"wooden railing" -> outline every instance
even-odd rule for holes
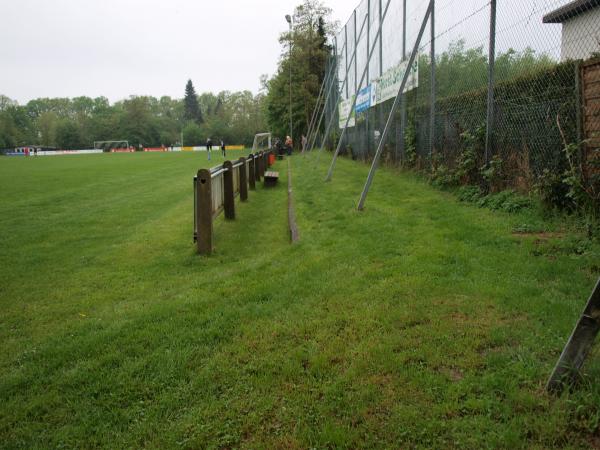
[[[194,240],[197,245],[198,253],[208,255],[212,253],[213,245],[213,222],[223,211],[226,219],[231,220],[235,219],[235,199],[238,195],[241,201],[248,201],[248,190],[255,190],[256,182],[260,181],[269,165],[269,155],[273,152],[267,151],[242,157],[235,161],[225,161],[222,165],[207,169],[200,169],[193,180],[194,192]]]

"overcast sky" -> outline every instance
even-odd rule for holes
[[[105,96],[114,101],[133,95],[144,95],[182,97],[187,79],[192,78],[197,91],[248,90],[258,92],[260,74],[273,74],[281,51],[277,36],[289,27],[284,17],[301,1],[293,0],[0,0],[0,93],[24,103],[33,98],[44,97]],[[326,4],[334,9],[334,18],[344,22],[358,2],[343,0],[325,0]]]
[[[198,92],[248,90],[258,92],[260,75],[274,73],[282,50],[277,37],[289,27],[284,18],[303,0],[0,0],[0,93],[24,103],[37,97],[107,96],[112,102],[134,95],[183,97],[185,83],[191,77]],[[560,47],[560,25],[543,25],[541,16],[570,0],[503,0],[498,11],[497,49],[502,52],[510,48],[522,49],[528,46],[557,57]],[[487,45],[489,0],[437,0],[436,5],[436,31],[439,35],[436,47],[441,52],[451,42],[463,37],[469,46]],[[396,0],[390,8],[384,35],[385,68],[400,59],[401,0]],[[350,17],[359,0],[323,0],[334,11],[333,18],[344,24]],[[420,0],[410,0],[409,40],[415,36],[427,3]],[[358,60],[366,59],[366,42],[362,42]]]

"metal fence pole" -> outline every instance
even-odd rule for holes
[[[547,390],[554,392],[559,393],[563,390],[564,386],[574,381],[586,358],[589,353],[600,330],[600,278],[599,278],[583,312],[564,349],[547,383]]]
[[[197,232],[196,237],[197,251],[199,254],[208,255],[212,253],[212,237],[213,231],[212,208],[211,175],[210,170],[206,169],[202,169],[197,172],[196,193],[196,203],[195,207]]]
[[[407,110],[406,99],[404,94],[401,99],[401,103],[400,108],[401,111],[400,116],[400,129],[399,134],[397,140],[397,146],[398,152],[402,161],[404,160],[405,152],[405,141],[404,137],[406,128]],[[402,37],[402,61],[406,61],[406,20],[407,0],[403,0],[403,14]],[[398,153],[396,156],[396,164],[398,161]],[[410,68],[406,69],[410,71]]]
[[[324,135],[321,142],[321,147],[318,154],[319,156],[323,148],[323,144],[329,135],[332,125],[336,116],[332,115],[330,119]],[[338,98],[346,87],[347,90],[348,80],[348,69],[346,66],[345,78],[341,87],[338,92]],[[368,17],[365,17],[361,26],[361,30],[358,36],[362,37],[362,34],[367,21]],[[357,51],[356,47],[352,54],[351,62],[356,57]],[[312,150],[313,146],[310,147]],[[318,158],[317,161],[318,164]]]
[[[314,109],[306,136],[308,142],[310,142],[311,135],[314,133],[318,133],[318,129],[315,128],[320,107],[322,101],[324,100],[326,91],[326,87],[329,83],[329,79],[333,76],[333,67],[337,66],[330,60],[325,77],[322,82],[318,98]],[[327,103],[324,103],[323,108],[327,107]]]
[[[370,126],[369,115],[369,109],[367,109],[364,114],[365,114],[365,118],[366,150],[368,155],[370,152],[370,141],[369,137],[370,135],[369,130]],[[371,6],[371,0],[367,0],[367,58],[370,45],[370,28]],[[366,85],[369,86],[370,82],[370,65],[368,60],[367,63],[367,74]]]
[[[383,35],[382,31],[379,35],[379,76],[382,77],[383,75]],[[378,112],[377,129],[380,129],[384,117],[383,108],[383,104],[376,105],[376,115]],[[384,19],[382,15],[382,0],[379,0],[379,27],[381,31],[383,28],[383,21]],[[380,143],[376,143],[377,146]],[[381,140],[381,133],[380,138]]]
[[[374,158],[364,187],[357,208],[358,210],[362,210],[376,171],[383,147],[383,144],[391,127],[393,119],[401,98],[411,70],[406,70],[404,74],[403,79],[398,92],[391,109]],[[410,57],[407,67],[412,67],[416,58],[420,43],[425,30],[426,25],[431,15],[433,7],[434,0],[430,0],[428,8],[425,15],[416,41]]]
[[[357,15],[357,10],[355,9],[353,13],[354,29],[354,48],[356,53],[358,54],[357,27],[357,23],[356,19]],[[358,97],[358,87],[357,82],[358,74],[358,70],[357,63],[358,59],[357,56],[354,60],[354,95]],[[358,124],[358,120],[355,120],[355,126],[353,132],[353,138],[354,147],[358,147],[357,142],[360,136],[360,133],[358,129],[359,125]],[[355,118],[358,119],[358,117]]]
[[[227,170],[223,173],[224,187],[224,210],[225,218],[231,220],[235,220],[235,204],[234,200],[235,196],[234,192],[233,171],[233,165],[231,161],[225,161],[223,164],[223,168]]]
[[[332,177],[336,161],[340,151],[343,139],[347,130],[350,119],[352,116],[352,112],[355,108],[357,99],[357,96],[355,96],[353,101],[347,117],[346,122],[341,135],[338,142],[337,147],[335,152],[327,175],[325,181],[330,181]],[[367,65],[364,70],[359,85],[359,89],[362,85],[366,76],[366,70],[368,67],[369,62],[374,52],[376,41],[369,51],[369,55],[367,61]],[[382,21],[378,29],[376,38],[382,39],[381,32],[382,34],[382,24],[386,17],[391,0],[387,0],[386,7],[384,13],[382,17]]]
[[[333,88],[337,81],[337,76],[332,78],[328,90],[326,102],[328,102],[332,92],[333,92]],[[309,151],[312,151],[316,142],[317,137],[317,133],[314,133],[312,139],[313,140],[309,140]],[[316,130],[319,130],[321,126],[323,118],[324,118],[325,110],[323,110],[320,116]],[[336,88],[336,94],[340,95],[344,88],[343,84],[342,87],[339,91]],[[335,63],[335,70],[337,71],[339,66],[337,57]],[[322,140],[321,148],[322,147],[324,139],[328,136],[329,132],[328,130]],[[345,83],[347,80],[348,73],[346,70],[346,77],[344,81]],[[342,50],[345,50],[346,44],[344,44]],[[333,115],[330,121],[333,119]]]
[[[431,39],[430,57],[431,67],[431,94],[430,104],[431,102],[430,111],[430,163],[433,164],[433,157],[435,142],[435,127],[436,83],[435,77],[436,73],[435,48],[435,1],[432,0],[431,13],[430,17]]]
[[[347,35],[347,25],[345,25],[344,27],[344,31],[345,51],[345,61],[346,75],[348,72],[348,55],[347,44],[348,40]],[[346,98],[347,98],[349,94],[348,89],[348,84],[346,84]]]
[[[381,77],[383,74],[383,54],[382,37],[382,33],[379,33],[379,76]],[[380,30],[382,29],[383,25],[383,21],[384,19],[382,13],[382,0],[379,0],[379,26]]]
[[[490,24],[489,47],[488,81],[487,104],[486,136],[484,160],[486,166],[490,163],[493,146],[494,124],[494,92],[495,58],[496,19],[496,0],[490,0]]]

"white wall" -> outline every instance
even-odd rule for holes
[[[561,60],[576,59],[586,59],[592,56],[593,53],[600,52],[600,6],[593,9],[571,19],[563,23],[561,51]]]

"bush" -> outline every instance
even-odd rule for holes
[[[497,210],[512,213],[531,208],[532,204],[531,200],[527,197],[518,194],[511,190],[506,190],[498,193],[486,195],[480,199],[477,203],[480,207],[486,207],[493,210]]]
[[[463,186],[458,189],[457,194],[460,201],[474,203],[478,202],[482,198],[482,193],[478,186],[466,185],[468,186]]]

